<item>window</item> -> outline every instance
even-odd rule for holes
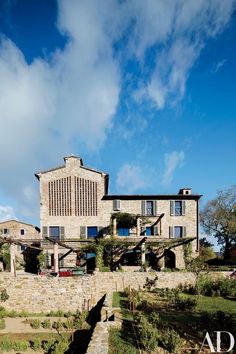
[[[174,229],[174,237],[177,238],[182,238],[182,227],[180,226],[175,226]]]
[[[173,216],[178,216],[185,215],[185,201],[181,201],[177,200],[175,201],[171,201],[170,206],[170,214]]]
[[[50,227],[49,228],[49,237],[54,239],[55,240],[59,240],[60,236],[60,233],[59,226],[52,226]]]
[[[98,228],[95,226],[91,226],[93,227],[87,227],[87,237],[90,238],[95,238],[98,234]]]
[[[20,246],[20,251],[25,251],[27,248],[27,246],[23,245]]]
[[[150,227],[146,227],[146,230],[145,235],[147,236],[151,236],[152,234],[152,228]]]
[[[172,227],[173,226],[169,227],[169,234],[170,238],[181,238],[186,236],[186,227],[182,226],[176,226]]]
[[[3,233],[4,235],[8,235],[9,233],[9,229],[5,229],[7,228],[3,229]]]
[[[25,235],[25,230],[24,229],[20,229],[20,234],[21,236]]]
[[[182,202],[180,201],[175,201],[175,215],[182,215]]]
[[[142,200],[141,205],[141,212],[143,216],[155,216],[157,213],[157,201],[153,200],[146,200],[148,201]]]
[[[150,215],[149,216],[153,215],[153,201],[146,201],[146,215]]]
[[[121,236],[129,236],[129,228],[118,228],[118,235]]]

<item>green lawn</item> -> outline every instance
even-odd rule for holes
[[[125,336],[124,334],[124,330],[120,330],[115,328],[111,328],[109,332],[109,350],[108,354],[138,354],[139,352],[135,347],[132,342],[130,344],[129,340],[132,340],[132,337]]]
[[[120,292],[113,292],[113,297],[112,306],[115,307],[123,307],[125,302],[127,302],[128,305],[128,300],[126,295],[124,294],[126,293]]]
[[[183,294],[183,296],[197,299],[197,306],[196,310],[200,312],[206,311],[209,312],[224,311],[222,312],[235,313],[236,315],[236,302],[232,300],[227,299],[220,297],[216,297],[200,296],[198,300],[196,295],[193,295]]]

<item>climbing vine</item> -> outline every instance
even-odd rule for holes
[[[191,260],[192,256],[191,258],[192,254],[192,244],[190,243],[185,243],[187,244],[183,244],[183,248],[184,256],[185,265],[187,266]]]
[[[116,218],[117,222],[117,226],[120,227],[127,228],[131,228],[135,226],[136,224],[137,216],[133,214],[127,213],[117,212],[119,213],[113,213],[112,215],[112,219],[115,218]]]
[[[104,265],[103,257],[104,249],[104,245],[100,243],[98,244],[97,244],[95,249],[96,255],[96,268],[97,268],[101,271]]]

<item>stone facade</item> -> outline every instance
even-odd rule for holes
[[[38,228],[30,224],[29,224],[15,220],[8,220],[10,221],[6,221],[0,222],[0,236],[10,238],[21,241],[24,240],[28,241],[29,240],[36,240],[40,238],[40,233]]]
[[[14,245],[12,245],[13,251],[11,248],[11,250],[19,259],[23,259],[23,255],[22,253],[30,243],[34,243],[36,241],[40,242],[40,237],[41,237],[39,228],[34,226],[35,225],[28,224],[20,221],[14,220],[7,220],[9,221],[0,222],[0,236],[10,240],[13,240],[17,243]],[[20,242],[17,244],[18,240]]]
[[[110,233],[111,216],[118,211],[137,215],[137,226],[127,231],[133,237],[137,238],[137,242],[145,236],[149,236],[157,241],[169,240],[171,238],[191,238],[193,256],[197,256],[198,248],[198,203],[201,196],[192,194],[191,189],[182,189],[175,195],[108,195],[108,174],[83,166],[82,159],[74,156],[64,157],[65,165],[54,169],[37,173],[36,177],[40,180],[40,224],[43,237],[50,237],[65,240],[93,238],[99,234],[105,235]],[[184,258],[181,246],[178,250],[173,249],[176,259],[176,267],[184,268]],[[119,237],[124,231],[117,230],[113,221],[113,235]]]

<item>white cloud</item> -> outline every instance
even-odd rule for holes
[[[0,144],[1,176],[1,188],[9,195],[17,199],[24,214],[28,216],[31,208],[38,202],[38,192],[33,174],[45,165],[58,163],[56,159],[72,151],[74,143],[79,143],[89,150],[97,150],[104,143],[107,132],[112,125],[112,119],[118,103],[119,88],[119,68],[112,56],[112,43],[103,26],[104,19],[94,6],[85,6],[83,2],[69,0],[60,2],[59,25],[60,31],[66,31],[69,39],[65,48],[61,51],[54,53],[51,60],[35,59],[32,63],[28,64],[19,48],[11,41],[5,37],[0,38],[0,114],[1,133]]]
[[[211,73],[215,74],[216,73],[220,70],[220,68],[224,66],[226,62],[226,60],[224,59],[220,61],[216,63],[215,62],[212,68]]]
[[[142,78],[138,78],[139,83],[138,87],[143,87],[143,95],[152,99],[158,109],[164,108],[168,104],[184,97],[188,77],[191,69],[196,61],[207,38],[217,35],[230,20],[236,1],[208,0],[178,0],[174,1],[140,0],[121,1],[115,0],[86,1],[70,0],[58,0],[58,29],[69,38],[64,48],[53,53],[50,59],[35,58],[31,63],[27,63],[21,50],[8,38],[0,37],[0,112],[1,136],[0,140],[1,188],[6,194],[16,199],[23,210],[31,210],[37,202],[38,195],[37,184],[32,174],[40,168],[46,168],[58,163],[59,158],[74,150],[74,146],[80,146],[90,151],[97,151],[104,143],[113,123],[113,118],[117,108],[124,78],[121,74],[122,60],[136,58],[144,70],[147,63],[147,50],[154,46],[159,47],[148,82]],[[136,189],[142,187],[144,182],[138,170],[129,170],[135,181]],[[120,40],[121,45],[114,54],[114,45]]]
[[[187,42],[185,38],[179,38],[172,44],[170,48],[166,48],[158,55],[157,61],[156,68],[151,79],[150,83],[148,87],[148,91],[153,100],[155,101],[158,108],[161,109],[165,106],[168,98],[171,98],[171,103],[175,103],[175,101],[182,98],[185,94],[185,88],[190,69],[195,61],[198,55],[200,48],[193,44]]]
[[[139,59],[143,60],[147,49],[155,45],[160,48],[157,52],[153,72],[150,77],[149,83],[144,91],[143,97],[149,94],[150,98],[154,101],[158,109],[163,109],[166,105],[173,104],[184,97],[186,89],[186,84],[189,74],[206,42],[206,40],[215,36],[220,33],[228,22],[235,8],[235,0],[230,0],[225,2],[220,0],[197,0],[159,1],[154,0],[142,1],[132,0],[132,6],[134,7],[133,16],[136,22],[134,42],[130,45],[135,54]]]
[[[14,219],[16,219],[15,213],[13,208],[10,206],[6,206],[0,205],[0,222],[9,220]]]
[[[184,161],[185,155],[183,151],[173,151],[173,152],[165,154],[165,169],[162,180],[162,185],[169,185],[172,181],[174,173],[176,169],[182,167]]]
[[[117,189],[122,194],[128,193],[132,193],[148,186],[148,184],[147,175],[142,170],[140,166],[126,163],[120,168],[118,172],[116,181]]]

